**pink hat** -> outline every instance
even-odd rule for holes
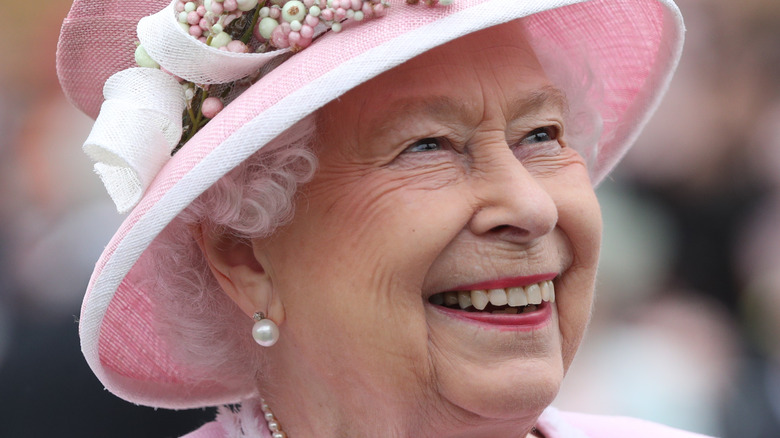
[[[171,75],[144,68],[127,82],[119,72],[136,66],[134,54],[139,39],[150,55],[167,70],[198,84],[247,74],[277,55],[236,54],[207,48],[199,57],[226,56],[227,62],[218,61],[219,71],[202,72],[190,64],[193,54],[186,48],[184,60],[176,58],[177,44],[200,44],[176,23],[175,1],[76,0],[63,25],[57,53],[58,74],[67,97],[79,108],[106,126],[102,132],[93,132],[84,148],[104,167],[98,169],[107,185],[118,175],[133,182],[131,189],[108,188],[127,210],[135,205],[97,262],[81,309],[80,332],[83,352],[94,373],[111,392],[136,404],[179,409],[238,402],[253,395],[255,388],[239,388],[198,376],[172,356],[165,340],[156,333],[153,309],[155,291],[142,285],[146,264],[138,263],[154,240],[175,217],[217,180],[298,121],[362,83],[426,51],[473,32],[523,17],[530,41],[552,41],[556,46],[586,54],[601,91],[589,102],[602,116],[604,124],[597,150],[590,151],[592,181],[599,182],[623,156],[660,101],[680,57],[684,29],[679,11],[671,0],[454,0],[451,5],[410,5],[401,0],[391,0],[385,17],[344,24],[342,32],[328,32],[269,72],[231,102],[172,157],[169,150],[181,134],[181,87]],[[133,145],[114,132],[135,128]],[[135,111],[144,122],[139,131],[127,114]],[[161,152],[145,150],[146,143],[167,145]],[[119,151],[101,149],[105,143],[120,144]],[[173,37],[161,36],[160,32],[173,32]],[[128,87],[141,93],[129,96]],[[169,16],[173,29],[165,28]],[[124,100],[126,107],[113,107]]]

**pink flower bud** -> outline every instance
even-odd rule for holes
[[[368,3],[367,1],[362,4],[362,12],[364,13],[364,17],[367,18],[371,18],[373,15],[373,8],[369,1]]]
[[[211,6],[211,12],[215,15],[219,15],[223,13],[224,8],[222,3],[219,3],[215,1],[212,1]]]
[[[298,41],[298,46],[302,49],[308,47],[312,42],[313,41],[312,38],[306,38],[302,36],[301,37],[301,38],[299,42]]]
[[[301,37],[310,39],[313,38],[314,32],[314,28],[308,24],[304,24],[301,29],[300,32]]]
[[[289,47],[289,42],[286,34],[283,29],[282,25],[278,25],[273,31],[271,35],[271,41],[274,47],[280,48],[285,48]]]
[[[224,107],[223,103],[216,97],[209,97],[203,101],[201,107],[201,111],[204,116],[210,119],[216,116]]]
[[[199,26],[195,25],[189,27],[189,34],[196,38],[200,37],[203,33],[203,29]]]
[[[196,11],[192,11],[187,14],[187,23],[191,25],[196,25],[200,23],[201,17]]]
[[[248,48],[246,44],[239,40],[233,40],[226,46],[228,51],[236,53],[246,53],[248,52]]]
[[[238,7],[237,1],[235,0],[224,0],[223,4],[224,10],[229,11],[235,11]]]
[[[301,37],[300,33],[295,31],[291,31],[287,37],[288,39],[289,44],[294,47],[297,46],[301,38]]]

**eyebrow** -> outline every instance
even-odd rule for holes
[[[548,85],[532,92],[522,98],[513,101],[510,105],[510,115],[509,120],[515,120],[527,115],[539,112],[546,108],[551,108],[563,114],[567,113],[569,109],[569,104],[564,92],[554,86]]]
[[[393,103],[395,108],[393,113],[382,119],[377,128],[380,134],[398,129],[399,123],[412,117],[417,117],[425,115],[429,115],[441,120],[463,119],[464,115],[471,116],[469,105],[460,100],[447,95],[435,95],[422,99],[416,97],[401,99]],[[509,109],[509,120],[516,120],[528,115],[539,112],[545,108],[551,108],[562,113],[568,112],[568,102],[564,93],[554,86],[548,85],[525,95],[510,102]]]

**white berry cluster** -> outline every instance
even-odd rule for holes
[[[176,0],[174,4],[175,18],[184,31],[208,46],[225,51],[240,53],[259,52],[276,49],[288,49],[297,52],[311,45],[316,36],[327,30],[340,32],[344,23],[351,21],[357,22],[385,15],[389,6],[388,0]],[[209,95],[209,87],[194,84],[178,78],[185,90],[187,109],[184,115],[185,134],[174,152],[223,109],[224,104],[220,98]],[[140,44],[135,51],[135,61],[140,67],[161,68],[148,54]],[[451,4],[453,0],[405,0],[409,4],[424,3],[430,6]],[[230,83],[223,86],[230,88]]]

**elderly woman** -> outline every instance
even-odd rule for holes
[[[98,120],[84,147],[119,209],[131,212],[97,264],[82,309],[80,332],[86,360],[107,389],[134,403],[177,409],[230,404],[217,419],[187,437],[690,437],[694,435],[639,421],[561,413],[549,407],[581,341],[591,311],[601,232],[599,208],[593,189],[624,153],[658,102],[679,57],[683,27],[676,7],[668,0],[521,1],[517,0],[392,1],[380,0],[256,0],[156,1],[77,0],[63,27],[57,62],[63,87],[77,106]]]

